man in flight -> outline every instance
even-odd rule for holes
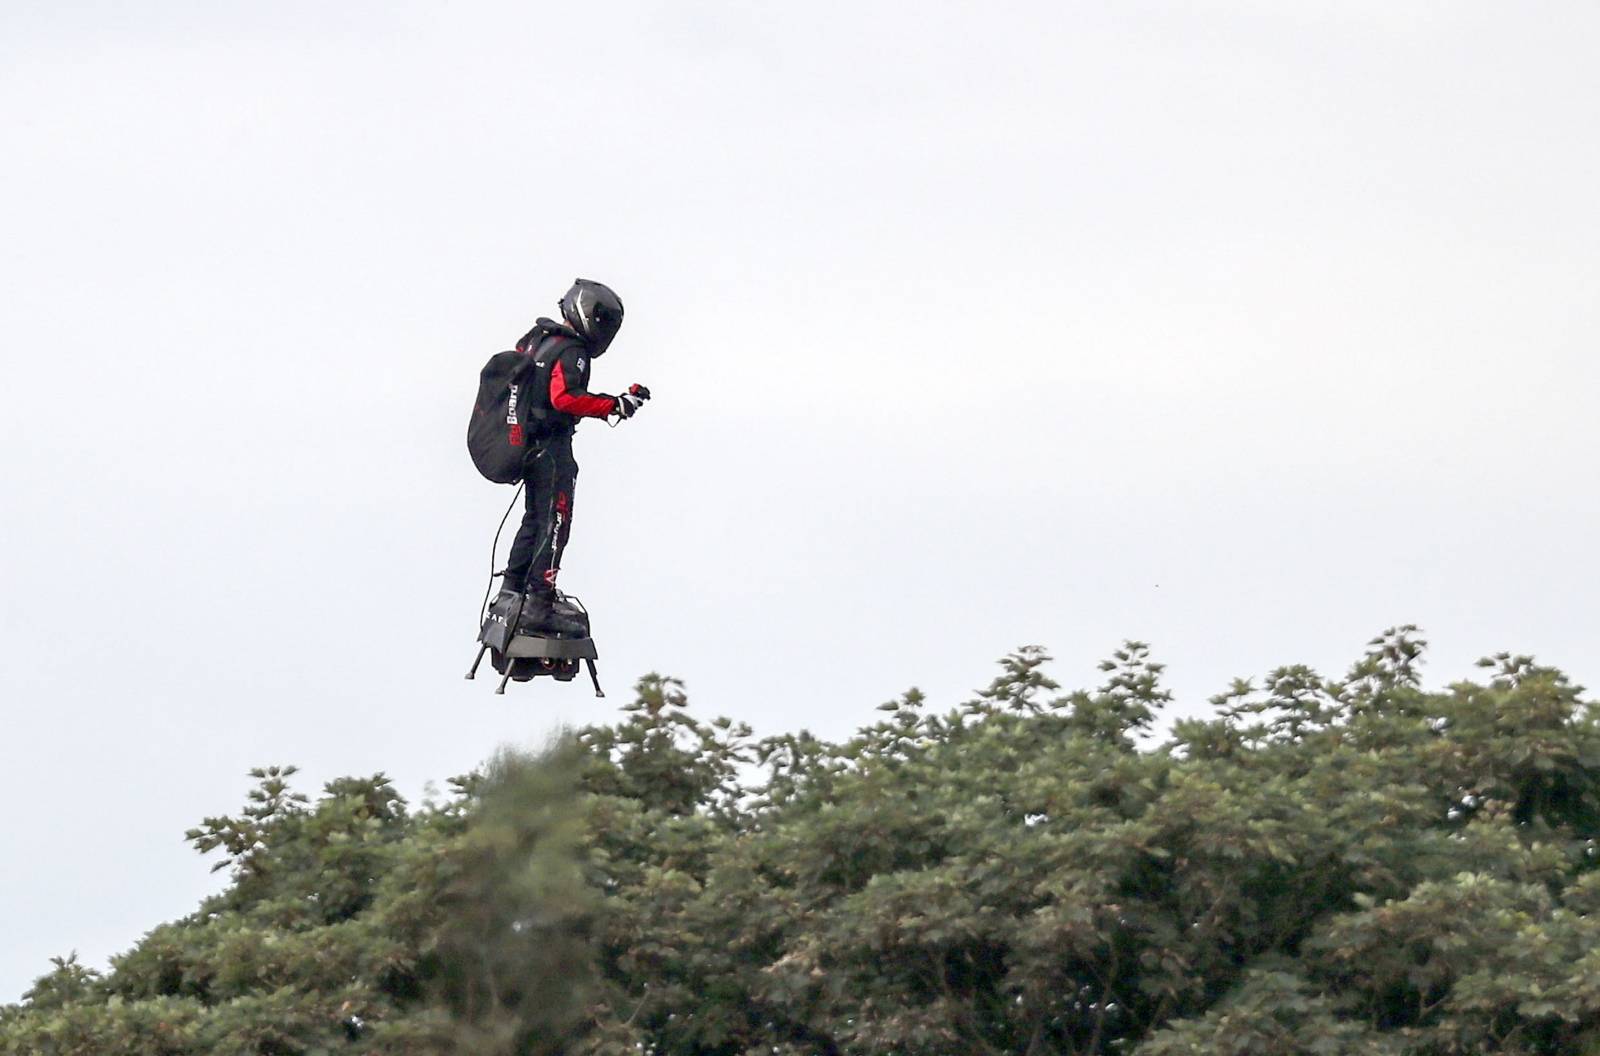
[[[591,362],[603,355],[621,327],[624,309],[620,298],[604,284],[579,278],[559,302],[562,323],[541,317],[517,345],[517,352],[532,359],[525,376],[531,387],[527,407],[526,452],[522,473],[525,486],[525,513],[511,549],[500,595],[525,593],[519,623],[528,630],[569,637],[587,636],[587,621],[557,603],[556,582],[562,556],[571,532],[574,487],[578,471],[572,448],[573,433],[580,418],[629,419],[650,395],[648,388],[635,383],[618,396],[589,392]]]

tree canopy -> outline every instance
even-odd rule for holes
[[[1129,642],[1108,660],[1098,689],[1061,693],[1037,647],[1013,653],[990,686],[954,710],[936,711],[913,689],[842,743],[795,732],[759,739],[733,720],[697,718],[675,679],[647,675],[619,722],[574,731],[538,757],[503,753],[438,799],[410,805],[383,774],[329,782],[315,800],[293,790],[293,767],[262,768],[239,814],[206,819],[186,836],[231,882],[188,917],[156,928],[102,972],[63,957],[14,1005],[0,1009],[0,1053],[117,1056],[331,1056],[335,1054],[658,1054],[662,1056],[1044,1054],[1600,1054],[1600,736],[1595,706],[1561,673],[1520,655],[1488,657],[1481,680],[1426,690],[1419,677],[1425,643],[1408,627],[1386,631],[1342,678],[1285,666],[1214,697],[1211,718],[1176,721],[1163,741],[1151,734],[1170,698],[1146,646]]]

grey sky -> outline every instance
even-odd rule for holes
[[[840,736],[913,683],[946,707],[991,678],[992,660],[1023,642],[1049,646],[1064,684],[1093,684],[1093,663],[1126,636],[1151,640],[1188,714],[1234,677],[1301,660],[1337,674],[1384,626],[1414,620],[1430,633],[1436,682],[1468,675],[1477,655],[1513,648],[1598,679],[1595,431],[1600,223],[1600,9],[1590,2],[842,3],[53,3],[0,4],[0,316],[4,337],[0,793],[10,813],[0,831],[0,1001],[74,947],[95,963],[193,904],[215,882],[179,836],[203,815],[235,809],[250,765],[300,763],[307,791],[340,774],[389,771],[411,795],[555,724],[604,720],[645,670],[681,675],[701,712]],[[476,478],[462,444],[475,373],[581,274],[611,283],[628,303],[628,325],[595,374],[600,389],[644,380],[658,396],[632,423],[580,429],[576,533],[563,579],[594,608],[610,701],[545,683],[500,697],[464,681],[492,530],[511,493]]]

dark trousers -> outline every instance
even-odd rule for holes
[[[562,556],[570,535],[573,497],[578,467],[573,455],[570,434],[536,440],[524,465],[525,513],[511,549],[504,581],[505,589],[548,593],[554,590]]]

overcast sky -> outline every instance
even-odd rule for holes
[[[413,797],[507,743],[539,742],[556,725],[608,720],[644,671],[682,676],[700,713],[840,737],[912,684],[943,708],[961,702],[1016,645],[1045,644],[1069,687],[1097,682],[1094,663],[1127,637],[1151,640],[1188,715],[1233,678],[1300,661],[1337,675],[1388,625],[1419,622],[1435,643],[1428,674],[1437,685],[1472,674],[1475,657],[1510,648],[1600,680],[1595,412],[1600,270],[1600,8],[1592,3],[1270,0],[1087,3],[413,2],[0,0],[0,339],[4,339],[0,789],[0,1002],[72,948],[97,965],[217,885],[180,835],[203,816],[236,809],[253,765],[299,763],[309,793],[334,776],[387,771]],[[580,429],[576,530],[562,579],[593,608],[608,700],[574,685],[465,683],[493,529],[511,493],[476,476],[462,442],[478,368],[553,306],[575,275],[609,282],[627,302],[627,325],[594,374],[600,390],[645,381],[657,396],[632,422]]]

